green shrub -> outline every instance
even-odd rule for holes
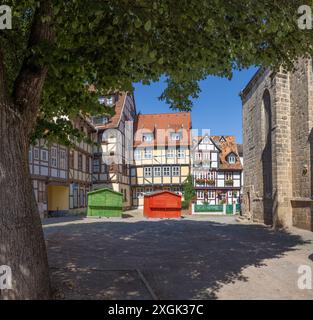
[[[182,209],[188,209],[189,207],[189,202],[184,200],[182,202]]]

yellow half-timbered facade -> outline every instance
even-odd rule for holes
[[[134,139],[134,161],[131,170],[132,202],[134,207],[142,207],[144,194],[159,190],[170,190],[178,193],[182,193],[182,185],[187,178],[190,172],[190,138],[191,122],[190,113],[186,112],[179,113],[138,115],[136,119]]]

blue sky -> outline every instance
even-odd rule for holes
[[[242,106],[239,94],[240,90],[244,88],[257,69],[253,67],[249,69],[241,71],[235,71],[232,80],[215,77],[209,77],[200,83],[202,90],[198,99],[194,101],[194,106],[192,112],[192,125],[193,129],[210,129],[211,135],[235,135],[238,143],[242,143]],[[160,81],[147,86],[140,84],[135,84],[135,96],[137,111],[144,113],[160,113],[173,112],[168,105],[158,99],[165,87],[164,81]]]

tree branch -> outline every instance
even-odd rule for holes
[[[43,86],[47,75],[48,69],[47,65],[41,65],[38,61],[39,56],[35,54],[26,57],[24,61],[20,72],[14,84],[13,97],[15,107],[22,115],[31,130],[35,122],[41,98]],[[29,52],[44,43],[52,44],[55,39],[55,32],[52,24],[53,10],[52,5],[50,0],[44,0],[40,2],[40,7],[36,9],[30,34],[28,44],[28,48]],[[49,21],[41,19],[44,17],[50,17]]]

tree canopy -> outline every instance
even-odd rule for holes
[[[40,66],[48,66],[48,74],[44,84],[40,110],[33,116],[38,119],[37,133],[50,132],[59,134],[69,125],[65,121],[53,122],[52,119],[61,115],[75,115],[79,110],[85,113],[99,113],[98,95],[107,93],[113,90],[132,90],[132,84],[136,82],[148,83],[159,80],[162,75],[166,76],[167,87],[160,98],[164,100],[174,109],[187,110],[192,109],[192,98],[196,98],[200,91],[198,82],[210,75],[214,75],[231,78],[233,69],[240,69],[255,65],[277,68],[282,65],[287,68],[291,68],[294,60],[300,56],[312,56],[313,30],[300,30],[297,25],[298,7],[306,3],[312,6],[313,1],[283,0],[211,0],[61,0],[2,0],[1,4],[12,6],[13,18],[12,24],[13,30],[0,30],[0,57],[3,56],[9,93],[14,98],[14,87],[25,62],[34,69]],[[37,18],[42,22],[53,29],[54,41],[31,41],[31,30]],[[86,84],[93,83],[99,91],[91,93],[86,90]],[[42,10],[36,17],[36,12],[44,3],[48,3],[52,11]]]

